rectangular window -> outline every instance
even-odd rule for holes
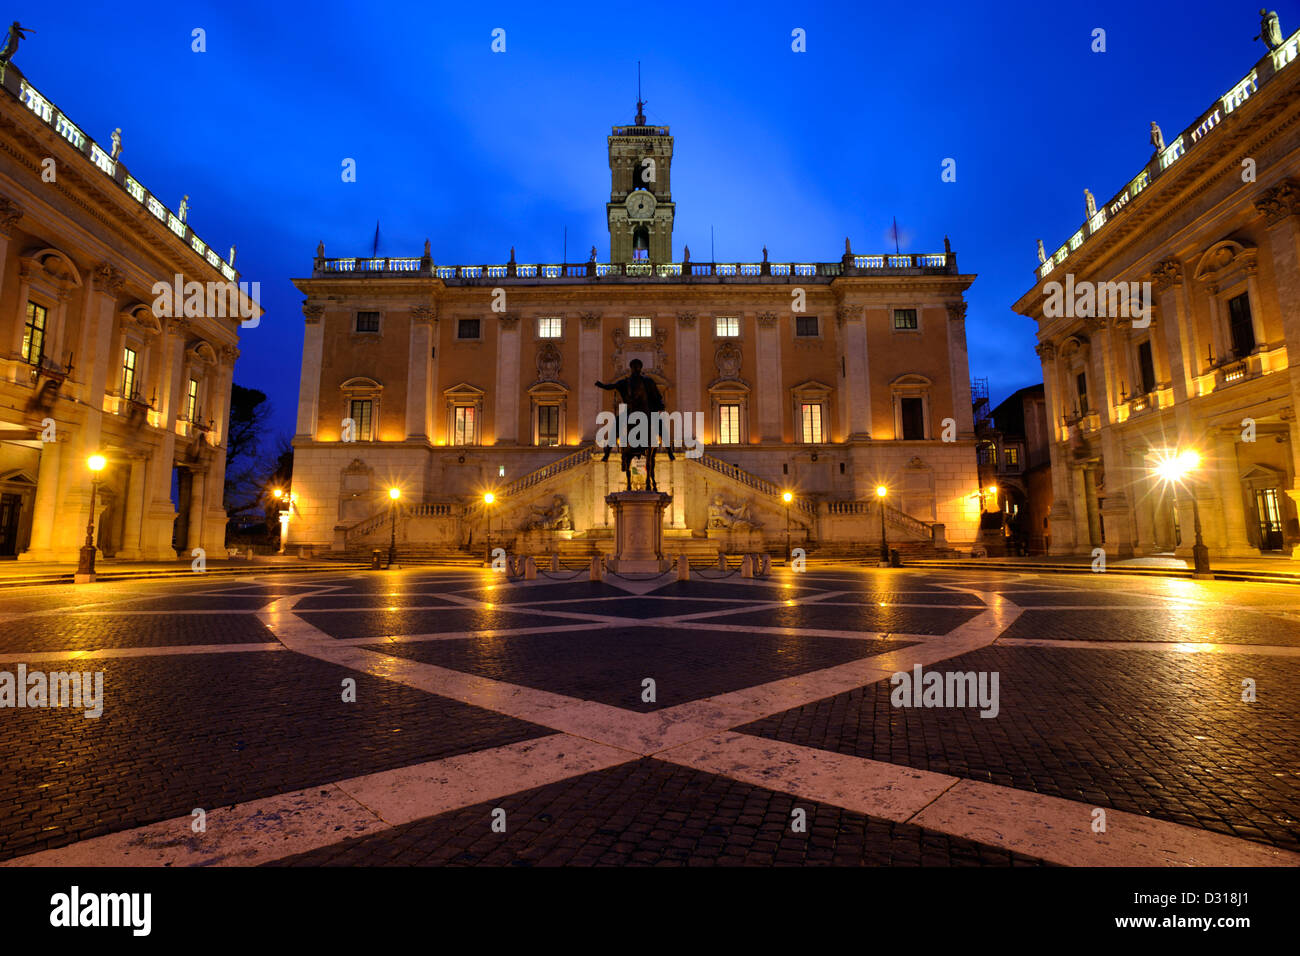
[[[822,405],[818,403],[801,403],[801,431],[802,441],[808,443],[821,443],[823,439]]]
[[[125,348],[123,357],[121,395],[129,400],[134,396],[135,390],[137,355],[136,351],[130,348]]]
[[[356,399],[350,402],[349,416],[354,424],[354,435],[358,441],[372,441],[373,400]]]
[[[454,429],[454,436],[453,443],[457,445],[469,445],[474,444],[476,437],[477,410],[475,406],[457,406],[455,410]]]
[[[919,397],[902,397],[900,401],[900,412],[902,428],[902,439],[907,440],[920,440],[925,438],[924,415],[923,399]]]
[[[47,317],[47,312],[46,308],[29,301],[27,305],[22,352],[23,359],[33,366],[41,366],[44,353]]]
[[[740,406],[736,404],[724,404],[719,407],[719,421],[718,444],[738,444],[740,440]]]
[[[739,318],[734,316],[730,317],[719,316],[715,318],[715,332],[717,337],[738,337],[740,333],[739,324]]]
[[[1087,415],[1089,411],[1087,380],[1086,372],[1079,372],[1076,377],[1076,387],[1078,399],[1078,410],[1081,415]]]
[[[1016,467],[1019,465],[1019,448],[1013,446],[1005,448],[1005,462],[1007,466]]]
[[[895,330],[916,330],[920,327],[918,325],[917,309],[895,309],[893,313],[893,326]]]
[[[1150,341],[1140,343],[1138,349],[1139,369],[1141,377],[1142,394],[1149,394],[1156,389],[1156,378],[1153,360],[1152,349]]]
[[[559,446],[559,405],[538,405],[537,410],[537,444],[545,446]]]
[[[538,338],[560,338],[562,331],[562,321],[560,317],[540,317],[538,320]]]
[[[1241,294],[1228,301],[1228,305],[1232,346],[1235,358],[1241,358],[1252,353],[1256,345],[1249,302],[1248,294]]]
[[[475,340],[481,337],[481,319],[459,319],[457,325],[457,338],[464,340]]]
[[[629,337],[638,338],[648,338],[652,336],[651,317],[631,317],[629,320]]]
[[[816,316],[796,315],[796,336],[815,336],[819,335],[818,317]]]
[[[187,390],[186,420],[193,422],[197,422],[198,412],[198,397],[199,381],[190,378]]]
[[[356,313],[356,325],[355,330],[360,333],[378,333],[380,330],[380,313],[377,311],[360,311]]]

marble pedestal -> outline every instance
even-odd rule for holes
[[[663,557],[663,513],[672,500],[672,496],[662,492],[624,491],[607,495],[605,500],[614,512],[615,526],[615,544],[614,555],[609,561],[610,569],[618,573],[661,573],[671,564]]]

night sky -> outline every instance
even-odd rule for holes
[[[519,262],[559,262],[567,225],[569,261],[585,261],[592,244],[608,259],[606,137],[612,124],[633,121],[638,59],[649,123],[670,126],[674,137],[675,260],[689,243],[694,261],[708,261],[712,226],[718,261],[758,261],[765,243],[773,261],[834,261],[850,236],[856,252],[892,251],[891,220],[897,216],[905,252],[941,251],[948,234],[963,272],[980,275],[967,296],[971,376],[990,378],[994,402],[1041,377],[1032,323],[1009,308],[1033,283],[1038,237],[1052,252],[1083,222],[1085,186],[1104,204],[1150,158],[1149,122],[1159,122],[1169,142],[1262,57],[1257,1],[1026,3],[669,4],[637,2],[592,5],[383,3],[74,3],[10,5],[6,13],[35,30],[14,58],[29,80],[99,143],[120,125],[129,171],[174,210],[188,192],[192,227],[221,252],[236,241],[241,279],[261,282],[266,315],[258,329],[242,331],[235,381],[270,394],[278,432],[293,431],[302,336],[301,297],[289,279],[309,274],[318,239],[330,255],[369,255],[378,219],[381,255],[418,256],[427,236],[438,264],[505,262],[512,244]],[[1300,0],[1275,4],[1286,36],[1300,24]],[[191,30],[206,29],[207,53],[191,52]],[[791,30],[806,30],[807,53],[791,52]],[[341,181],[343,158],[357,160],[357,183]],[[1107,53],[1090,52],[1096,27],[1107,30]],[[506,53],[491,53],[492,30],[506,30]],[[941,182],[941,163],[956,159],[957,182]]]

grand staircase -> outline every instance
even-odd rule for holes
[[[889,549],[898,551],[903,559],[952,557],[960,554],[956,549],[934,546],[932,526],[876,498],[870,500],[825,502],[824,522],[849,517],[877,530],[883,506]],[[346,549],[327,555],[331,558],[368,562],[376,548],[386,557],[391,514],[385,507],[345,530]],[[538,486],[591,462],[600,448],[587,446],[522,476],[495,492],[499,501],[520,502],[532,488],[539,498],[546,492]],[[756,493],[762,510],[769,516],[784,515],[783,490],[774,483],[706,453],[686,462],[708,469]],[[548,553],[559,553],[561,565],[572,569],[588,563],[593,555],[613,553],[613,529],[592,529],[567,539],[558,535],[542,547]],[[482,499],[465,502],[440,502],[403,507],[398,518],[399,528],[418,520],[457,522],[460,528],[481,526],[485,519]],[[399,533],[398,559],[403,563],[482,565],[485,555],[482,541],[475,540],[473,549],[447,544],[401,544]],[[853,542],[814,542],[805,548],[808,556],[873,563],[880,558],[879,533],[873,533]],[[686,553],[693,567],[716,562],[719,544],[697,532],[665,530],[665,557]],[[818,502],[799,495],[789,505],[797,526],[814,527],[818,516]],[[784,552],[784,542],[775,534],[767,536],[768,550],[774,554]]]

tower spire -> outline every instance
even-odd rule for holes
[[[634,123],[638,126],[645,126],[646,120],[643,111],[643,107],[646,102],[641,97],[641,64],[638,60],[638,85],[637,112]]]

